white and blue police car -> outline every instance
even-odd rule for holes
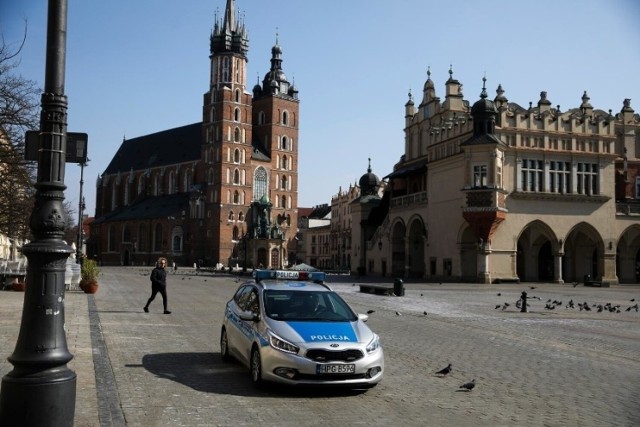
[[[384,369],[384,356],[379,337],[369,329],[365,323],[368,319],[367,314],[356,314],[346,302],[325,283],[325,273],[283,270],[256,270],[253,274],[254,280],[241,285],[226,306],[220,338],[220,349],[223,360],[228,360],[233,357],[249,368],[253,383],[260,387],[265,381],[295,385],[337,385],[355,388],[372,388],[382,380]]]

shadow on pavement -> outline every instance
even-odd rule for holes
[[[255,388],[251,382],[248,370],[238,362],[223,362],[219,353],[162,353],[145,355],[142,360],[142,366],[148,371],[159,377],[177,382],[198,391],[229,395],[262,397],[324,397],[355,396],[365,392],[367,390],[323,387],[290,387],[277,384],[268,384],[264,390]],[[136,368],[140,365],[127,365],[127,367]]]

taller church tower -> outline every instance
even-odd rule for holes
[[[295,260],[295,236],[297,232],[298,105],[297,90],[288,81],[282,69],[282,51],[277,42],[272,50],[271,69],[266,73],[262,86],[256,85],[253,90],[253,97],[247,89],[247,57],[249,42],[246,28],[236,12],[235,0],[227,0],[223,18],[216,17],[210,45],[210,90],[204,94],[203,111],[203,136],[202,155],[207,183],[205,197],[207,232],[207,239],[214,242],[211,259],[224,263],[280,268]]]

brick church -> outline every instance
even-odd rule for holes
[[[123,141],[115,155],[97,182],[95,220],[92,224],[89,254],[105,265],[151,265],[160,255],[179,265],[189,265],[255,267],[261,266],[278,268],[293,264],[296,259],[299,102],[297,89],[288,80],[282,68],[282,50],[277,41],[272,49],[271,64],[262,81],[249,90],[247,84],[248,38],[246,29],[235,10],[235,0],[227,0],[223,17],[216,17],[210,40],[210,85],[203,97],[202,121]]]

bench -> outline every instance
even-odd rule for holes
[[[609,282],[605,282],[596,280],[589,280],[591,281],[586,281],[584,282],[584,286],[589,287],[610,287],[610,286]]]
[[[394,290],[393,285],[369,284],[359,284],[360,292],[367,293],[372,293],[380,295],[394,295]]]

